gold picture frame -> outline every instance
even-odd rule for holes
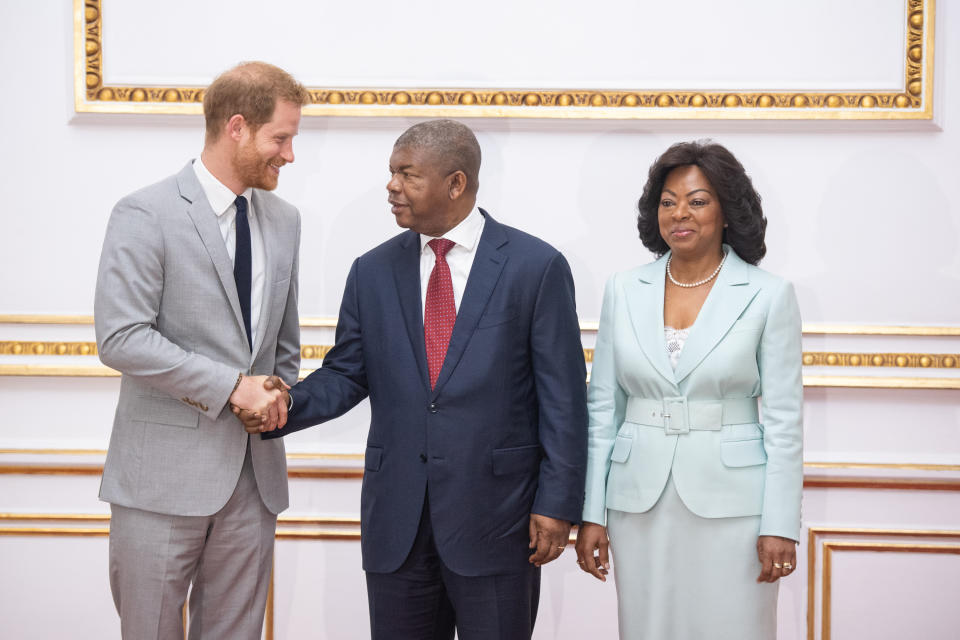
[[[692,90],[497,89],[418,87],[309,87],[312,103],[303,109],[305,115],[334,116],[504,117],[590,119],[662,119],[879,120],[931,120],[933,116],[933,72],[935,0],[906,0],[903,86],[897,91],[834,90],[830,91]],[[101,0],[74,0],[75,60],[75,108],[78,113],[201,114],[204,87],[139,85],[114,86],[103,83],[103,22]]]

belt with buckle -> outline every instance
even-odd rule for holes
[[[682,434],[694,430],[718,431],[725,425],[758,423],[759,416],[756,398],[729,398],[718,401],[690,401],[684,396],[679,397],[667,397],[658,400],[638,397],[628,397],[625,418],[627,422],[648,426],[663,428],[666,434]]]

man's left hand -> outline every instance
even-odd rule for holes
[[[530,541],[529,548],[534,550],[528,561],[539,567],[559,557],[569,542],[569,535],[572,523],[568,521],[553,518],[538,514],[531,514],[529,528]]]

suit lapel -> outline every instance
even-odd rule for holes
[[[501,225],[493,220],[491,216],[481,209],[481,213],[486,219],[470,271],[442,368],[433,391],[433,398],[437,395],[458,364],[498,281],[508,257],[498,250],[509,241]]]
[[[282,312],[284,305],[273,305],[273,298],[277,293],[273,287],[279,267],[278,262],[281,258],[273,248],[287,246],[281,240],[277,223],[256,190],[253,190],[251,199],[262,241],[265,259],[264,278],[261,309],[257,333],[253,347],[253,354],[257,354],[262,346],[271,317],[272,311]]]
[[[404,321],[422,382],[429,393],[429,382],[425,348],[420,285],[420,249],[419,234],[409,230],[401,237],[396,256],[392,260],[394,278]]]
[[[715,283],[701,309],[681,352],[676,371],[676,380],[680,382],[689,375],[723,338],[758,292],[760,287],[749,282],[748,267],[731,248],[725,247],[728,253],[725,263]]]
[[[665,256],[655,262],[642,267],[636,277],[628,279],[624,284],[625,296],[632,325],[640,346],[655,369],[672,385],[677,385],[677,379],[668,358],[664,338],[664,300]]]
[[[178,175],[177,180],[181,196],[188,201],[187,212],[193,222],[214,265],[229,302],[233,310],[240,330],[245,337],[246,333],[233,273],[233,264],[228,254],[221,234],[216,215],[212,210],[195,175],[192,164],[188,164]]]

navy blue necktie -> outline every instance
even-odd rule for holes
[[[250,230],[247,212],[247,202],[245,197],[241,195],[235,199],[236,210],[236,246],[234,260],[234,275],[248,343],[252,352],[251,307],[252,259]]]

